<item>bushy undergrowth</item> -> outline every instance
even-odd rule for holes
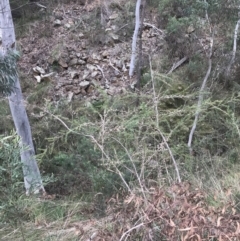
[[[53,104],[48,103],[45,107],[45,114],[42,119],[33,123],[33,130],[35,143],[38,148],[38,156],[42,170],[46,173],[55,175],[58,181],[47,186],[51,193],[68,194],[81,194],[85,192],[102,192],[109,195],[120,188],[129,190],[143,182],[147,187],[152,182],[163,182],[171,183],[177,180],[171,157],[162,136],[164,136],[174,157],[177,161],[180,172],[184,179],[188,179],[195,175],[199,179],[204,178],[204,185],[209,186],[209,178],[214,172],[215,178],[222,177],[237,164],[239,152],[238,145],[239,139],[237,114],[239,107],[239,97],[234,95],[230,98],[221,99],[206,93],[206,97],[194,137],[193,148],[193,155],[190,155],[187,146],[188,137],[196,108],[196,98],[197,94],[191,93],[192,89],[185,88],[183,84],[175,79],[167,78],[160,81],[160,77],[156,77],[158,90],[156,102],[150,95],[144,94],[139,95],[129,94],[116,98],[103,97],[102,101],[79,107],[79,103],[63,103],[57,107]]]
[[[80,220],[79,213],[102,212],[107,208],[108,218],[118,215],[125,220],[121,225],[114,221],[110,221],[111,225],[107,224],[109,220],[101,221],[100,233],[107,236],[113,231],[112,237],[121,238],[127,230],[129,225],[133,227],[141,224],[138,232],[132,231],[129,240],[149,240],[147,235],[151,233],[152,237],[168,240],[172,237],[192,235],[210,235],[208,228],[218,229],[214,223],[208,223],[207,219],[201,218],[202,212],[209,213],[217,220],[221,218],[220,224],[225,225],[230,219],[233,225],[228,227],[228,232],[234,237],[237,225],[233,218],[233,208],[238,207],[239,186],[235,181],[239,174],[238,154],[239,133],[237,116],[239,112],[239,98],[235,94],[230,98],[218,98],[207,93],[194,137],[193,155],[190,155],[186,144],[196,108],[196,95],[175,79],[160,79],[156,76],[156,88],[157,100],[147,93],[139,95],[132,93],[113,98],[103,97],[101,101],[94,103],[89,103],[85,106],[76,102],[68,103],[63,101],[57,107],[48,101],[42,109],[45,114],[42,119],[33,123],[33,133],[40,135],[36,142],[36,146],[42,146],[38,151],[38,156],[41,169],[46,174],[53,174],[57,181],[45,187],[53,194],[60,194],[62,200],[66,195],[83,196],[85,200],[90,197],[94,198],[92,205],[80,206],[74,211],[74,219]],[[66,220],[68,207],[65,202],[57,208],[54,202],[45,201],[30,205],[31,211],[27,211],[27,220],[34,220],[38,223]],[[194,214],[198,223],[198,231],[184,230],[182,216],[177,216],[179,205],[174,203],[183,202],[185,196],[187,201],[184,211],[191,210],[189,218]],[[171,156],[162,136],[164,136],[171,151],[177,162],[182,180],[192,181],[194,188],[185,190],[185,184],[181,187],[171,186],[177,179]],[[163,214],[165,218],[160,220],[156,219],[164,209],[159,206],[155,210],[151,209],[152,205],[161,202],[165,200],[169,210]],[[142,220],[143,225],[138,220],[142,215],[150,220],[148,224]],[[115,195],[105,204],[106,196]],[[64,241],[65,234],[58,234]],[[222,206],[230,201],[231,206]],[[221,217],[221,212],[226,209],[225,213]],[[205,190],[203,199],[201,190]],[[171,193],[172,187],[176,195]]]

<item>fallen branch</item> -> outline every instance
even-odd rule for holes
[[[204,50],[205,49],[200,49],[198,50],[193,54],[189,57],[190,56],[186,56],[181,59],[176,63],[173,64],[172,68],[168,71],[167,75],[170,74],[176,69],[180,66],[186,61],[193,57],[197,54],[199,54],[203,52]]]
[[[165,36],[164,31],[160,29],[159,29],[155,26],[152,24],[144,22],[143,25],[151,27]]]
[[[184,57],[176,63],[174,63],[171,69],[172,70],[168,70],[170,71],[166,74],[170,74],[176,69],[180,66],[186,61],[189,59],[186,55],[185,57]]]

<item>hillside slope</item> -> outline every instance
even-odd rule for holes
[[[2,123],[0,130],[6,137],[1,140],[0,169],[2,173],[0,207],[0,240],[92,240],[96,241],[135,240],[151,241],[156,240],[239,240],[240,230],[239,180],[240,176],[239,153],[240,134],[239,130],[240,100],[238,78],[238,51],[229,76],[224,75],[232,56],[232,44],[234,27],[237,16],[235,7],[210,1],[208,8],[198,1],[149,1],[145,14],[142,42],[143,48],[143,61],[140,91],[135,87],[136,75],[131,80],[128,75],[135,16],[135,1],[120,0],[98,1],[43,1],[39,2],[47,8],[34,5],[15,15],[18,48],[22,55],[19,64],[20,77],[32,130],[38,161],[48,195],[41,197],[24,197],[21,187],[22,176],[18,158],[18,140],[15,134],[10,132],[13,128],[6,101],[1,99],[0,112]],[[198,117],[190,150],[187,145],[196,114]],[[204,78],[206,84],[200,93]],[[206,75],[210,68],[210,76]]]

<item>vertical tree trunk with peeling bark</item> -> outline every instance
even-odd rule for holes
[[[42,181],[39,169],[35,158],[35,154],[30,126],[25,108],[21,89],[20,84],[18,76],[15,81],[14,91],[9,97],[9,103],[12,115],[16,130],[20,138],[21,154],[21,159],[23,167],[24,181],[25,188],[27,194],[34,193],[45,192]],[[0,35],[1,39],[0,46],[0,53],[3,55],[8,54],[7,51],[10,50],[15,50],[15,34],[9,2],[9,0],[0,0]]]
[[[130,64],[129,73],[130,79],[133,76],[136,62],[137,50],[137,42],[138,36],[140,25],[140,8],[142,0],[137,0],[135,14],[135,28],[133,36],[132,45],[132,51]]]

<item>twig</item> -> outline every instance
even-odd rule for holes
[[[193,135],[196,128],[197,122],[199,117],[200,111],[202,105],[203,97],[203,93],[204,95],[203,90],[204,90],[207,79],[208,79],[211,72],[212,62],[210,58],[209,61],[209,67],[206,75],[203,81],[199,96],[197,108],[195,115],[195,117],[193,125],[189,135],[188,146],[190,150],[190,152],[192,152],[191,147]]]
[[[13,11],[14,11],[24,7],[24,6],[29,5],[35,4],[36,5],[40,7],[40,8],[47,9],[47,7],[37,2],[28,2],[20,6],[10,10]]]
[[[157,100],[155,88],[153,76],[153,74],[152,65],[151,60],[149,55],[150,70],[151,78],[153,89],[154,101],[156,116],[156,120],[159,134],[160,134],[166,147],[173,162],[177,176],[178,182],[181,183],[181,179],[177,163],[174,157],[166,139],[162,133],[159,128],[159,121],[158,104],[158,100]]]
[[[36,5],[44,9],[47,9],[47,7],[37,2],[35,2]]]
[[[109,82],[105,76],[102,68],[98,65],[96,65],[97,69],[100,70],[101,73],[107,84],[109,83]]]
[[[111,60],[109,60],[109,61],[109,65],[115,70],[119,73],[121,72],[112,64]]]
[[[126,24],[121,27],[116,31],[114,32],[117,33],[124,28],[129,25],[128,23]]]
[[[135,176],[137,177],[139,184],[140,187],[144,198],[146,203],[147,201],[147,200],[143,187],[142,183],[138,174],[137,171],[136,167],[134,163],[130,154],[126,148],[120,141],[113,137],[111,138],[113,139],[121,145],[125,151],[129,158],[129,159],[131,162],[134,169]]]
[[[160,29],[159,29],[155,26],[149,23],[144,22],[143,25],[151,27],[159,32],[165,36],[164,31]]]
[[[29,2],[28,2],[24,4],[19,6],[20,7],[17,7],[10,10],[13,11],[14,11],[19,9],[27,5],[33,4]]]
[[[125,236],[133,230],[138,228],[144,225],[144,223],[140,223],[140,224],[133,227],[129,229],[129,230],[124,233],[123,234],[120,239],[119,241],[122,241]]]

